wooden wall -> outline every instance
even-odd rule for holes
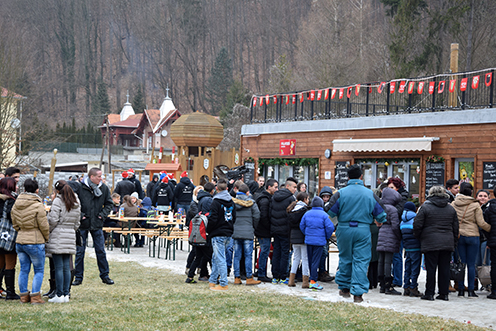
[[[430,155],[435,154],[445,158],[446,180],[454,177],[454,162],[456,158],[474,158],[475,186],[475,191],[482,188],[482,162],[496,161],[496,137],[494,133],[496,129],[496,124],[472,124],[468,125],[459,125],[418,127],[332,131],[325,131],[298,133],[266,134],[255,137],[241,137],[241,158],[253,157],[257,162],[259,158],[279,158],[279,139],[296,139],[296,158],[319,158],[319,189],[326,185],[334,185],[335,161],[349,161],[353,164],[355,159],[368,158],[420,158],[421,171],[420,176],[420,197],[424,197],[425,179],[425,159]],[[332,150],[332,140],[337,139],[366,139],[389,138],[425,137],[439,137],[440,141],[432,141],[432,151],[388,152],[345,153],[339,152],[333,153],[330,159],[325,159],[324,152],[327,148]],[[324,180],[324,171],[331,171],[331,180]],[[302,122],[302,125],[311,125],[311,122]]]

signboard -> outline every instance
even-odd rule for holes
[[[247,183],[251,180],[255,180],[255,163],[249,162],[247,162],[243,165],[245,165],[248,170],[249,168],[249,172],[245,173],[244,176],[244,182]]]
[[[436,186],[445,186],[444,177],[445,179],[445,164],[443,163],[426,163],[425,186],[426,191],[426,195],[428,195],[428,192],[431,187]]]
[[[483,162],[483,189],[492,190],[496,189],[496,162]]]
[[[283,156],[291,156],[295,155],[295,153],[296,139],[281,139],[280,142],[280,149],[279,147],[280,154],[278,155]]]
[[[347,168],[347,162],[336,162],[335,175],[335,183],[334,187],[338,190],[342,188],[347,186],[348,179]]]

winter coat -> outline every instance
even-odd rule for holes
[[[37,194],[31,193],[22,193],[17,198],[11,210],[11,215],[13,228],[18,232],[16,240],[16,243],[25,245],[34,244],[43,244],[47,242],[49,238],[49,227],[44,206],[41,199]]]
[[[402,216],[400,227],[403,242],[403,246],[406,251],[420,251],[420,241],[414,236],[413,229],[413,225],[416,213],[410,210],[404,210]]]
[[[187,211],[185,224],[188,228],[189,227],[191,220],[197,215],[199,211],[198,207],[198,203],[197,198],[193,196],[193,199],[190,204],[188,211]]]
[[[303,216],[310,208],[307,204],[302,201],[297,201],[295,205],[292,207],[293,203],[289,206],[287,210],[290,224],[290,244],[305,244],[305,237],[303,233],[300,228],[301,220]]]
[[[400,251],[401,236],[400,227],[400,222],[398,212],[395,206],[401,201],[401,195],[393,189],[389,188],[385,188],[382,192],[382,196],[381,200],[384,204],[387,215],[386,221],[380,226],[379,231],[377,247],[377,251],[397,253]]]
[[[286,210],[290,203],[296,200],[292,193],[287,189],[286,188],[276,191],[272,197],[271,208],[271,217],[270,221],[271,236],[277,236],[286,237],[289,239],[290,234],[289,227],[289,219]]]
[[[399,203],[395,206],[398,212],[398,217],[401,219],[402,214],[403,216],[404,206],[408,200],[409,194],[404,187],[401,187],[397,192],[401,195],[401,199]]]
[[[271,210],[272,195],[264,189],[256,198],[256,202],[260,212],[260,219],[257,227],[255,230],[255,235],[259,238],[270,238],[271,236],[270,226]]]
[[[330,195],[328,196],[332,197],[333,193],[332,189],[328,186],[324,186],[321,190],[319,194],[319,197],[322,198],[324,194],[325,195]],[[324,211],[327,213],[331,206],[329,202],[331,201],[329,200],[324,206]]]
[[[341,189],[332,196],[329,202],[330,206],[331,206],[327,213],[332,217],[338,216],[338,220],[340,225],[348,226],[350,221],[355,221],[359,223],[363,223],[369,225],[375,220],[380,223],[384,222],[386,219],[386,213],[377,196],[369,189],[364,186],[362,180],[358,179],[352,179],[348,181],[347,186]]]
[[[119,194],[121,198],[120,197],[121,204],[125,195],[129,195],[130,196],[134,191],[135,193],[135,187],[134,182],[127,178],[124,178],[124,179],[118,182],[113,192]],[[83,179],[86,181],[87,179],[88,178]]]
[[[152,178],[152,181],[149,182],[146,187],[146,196],[152,198],[153,198],[154,194],[154,189],[156,184],[157,184],[159,177],[159,176],[155,174]]]
[[[192,199],[193,191],[195,187],[191,182],[189,178],[188,177],[184,177],[182,178],[181,178],[179,183],[175,186],[174,192],[174,198],[173,198],[175,208],[179,204],[185,205],[189,205]]]
[[[155,186],[154,194],[152,200],[152,205],[155,206],[171,206],[173,202],[174,196],[170,184],[161,182]],[[190,200],[188,204],[191,202]]]
[[[143,189],[141,185],[141,182],[133,175],[132,177],[128,178],[131,183],[133,183],[134,187],[134,191],[132,192],[137,192],[140,200],[142,200],[145,196]]]
[[[201,213],[205,215],[209,213],[211,208],[211,205],[213,198],[211,194],[201,189],[198,193],[198,198],[197,196],[198,202],[198,212],[203,212]]]
[[[232,234],[233,239],[237,239],[254,240],[254,231],[257,226],[259,222],[260,214],[258,207],[253,199],[249,196],[239,191],[233,201],[235,203],[236,211],[236,218],[234,223],[233,236]]]
[[[210,212],[208,219],[207,232],[210,238],[221,236],[231,237],[233,233],[233,225],[236,219],[236,210],[235,205],[230,195],[227,190],[223,190],[215,195],[212,200]]]
[[[459,222],[459,232],[461,236],[470,237],[479,237],[479,227],[488,232],[491,230],[491,226],[484,221],[482,210],[479,203],[475,198],[461,194],[458,194],[455,199],[451,204],[455,210],[456,210]]]
[[[311,210],[307,211],[303,216],[301,220],[300,228],[305,237],[305,244],[309,245],[320,246],[324,246],[330,238],[334,230],[334,226],[329,218],[328,214],[324,211],[322,207],[312,207]]]
[[[485,212],[484,213],[484,218],[487,223],[491,225],[491,229],[488,235],[487,244],[490,247],[496,247],[496,199],[492,199],[487,203],[487,207]]]
[[[77,202],[72,209],[68,211],[65,204],[62,199],[60,194],[58,194],[54,200],[50,211],[48,215],[48,219],[50,230],[49,240],[46,245],[45,249],[47,254],[76,254],[76,237],[75,233],[80,224],[80,205],[79,200],[76,195]]]
[[[457,214],[455,210],[449,203],[449,199],[448,194],[444,193],[437,195],[430,195],[424,203],[419,209],[413,223],[413,231],[416,238],[421,242],[421,253],[433,251],[454,251],[458,239],[459,229],[459,224]]]
[[[99,197],[95,196],[93,191],[89,184],[89,178],[85,177],[79,194],[79,198],[81,207],[81,220],[80,229],[93,231],[102,229],[104,220],[106,219],[113,207],[113,200],[112,202],[110,191],[106,185],[102,183],[98,184],[102,193]]]

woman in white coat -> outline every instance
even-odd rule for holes
[[[65,302],[69,302],[69,292],[71,279],[70,266],[70,255],[76,254],[76,231],[79,227],[80,223],[80,203],[78,198],[69,185],[64,180],[60,180],[55,183],[56,196],[53,202],[48,218],[50,229],[49,241],[46,245],[46,252],[52,255],[55,267],[56,296],[49,300],[49,302],[61,303]]]

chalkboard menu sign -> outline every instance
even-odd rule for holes
[[[346,187],[348,181],[347,166],[347,162],[336,162],[335,175],[335,188],[339,190],[340,189],[344,187]]]
[[[430,188],[434,186],[443,186],[444,188],[445,182],[444,184],[445,172],[445,164],[443,163],[426,163],[425,185],[426,191],[426,195],[427,195]]]
[[[496,162],[483,162],[483,189],[492,190],[496,189]]]
[[[255,163],[249,162],[248,162],[244,164],[249,171],[250,172],[245,173],[244,176],[244,182],[247,183],[251,180],[255,180]]]

